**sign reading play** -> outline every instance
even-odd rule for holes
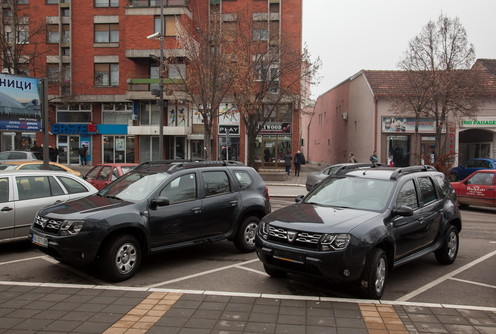
[[[38,79],[4,74],[0,74],[0,130],[21,131],[39,131],[41,128],[41,110],[40,83]]]

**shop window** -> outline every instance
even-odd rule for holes
[[[132,118],[132,103],[102,103],[102,124],[129,124],[129,122]]]
[[[92,112],[90,104],[83,103],[81,104],[73,103],[75,104],[59,104],[56,106],[57,120],[58,123],[87,123],[91,122]]]
[[[103,136],[103,163],[135,163],[135,144],[134,146],[135,136]]]

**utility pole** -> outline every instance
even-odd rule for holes
[[[164,40],[165,36],[164,31],[164,2],[169,0],[161,0],[160,17],[160,63],[159,74],[160,82],[159,86],[160,92],[160,103],[159,126],[160,124],[159,131],[159,153],[158,160],[164,160],[164,140],[163,136],[164,116],[164,90],[163,71],[165,70],[164,61]]]

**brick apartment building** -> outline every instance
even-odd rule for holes
[[[33,33],[38,25],[44,25],[47,31],[37,37],[37,44],[33,39],[25,50],[40,56],[25,64],[25,73],[32,77],[47,77],[49,81],[49,144],[59,149],[58,162],[70,165],[79,164],[78,147],[88,146],[88,160],[93,164],[105,162],[140,162],[158,159],[159,112],[163,112],[164,125],[163,154],[164,158],[204,158],[203,126],[202,119],[194,109],[187,96],[164,91],[165,108],[161,110],[158,97],[151,93],[159,87],[159,65],[156,59],[161,53],[159,40],[146,37],[160,30],[161,14],[163,9],[164,33],[163,50],[167,56],[174,56],[180,65],[168,68],[168,78],[178,78],[178,71],[187,74],[187,59],[177,40],[177,23],[194,26],[196,20],[208,18],[213,9],[230,21],[232,14],[242,8],[251,8],[253,21],[259,21],[257,36],[266,36],[272,30],[285,31],[301,50],[302,0],[164,0],[162,8],[160,0],[2,0],[3,13],[2,26],[5,32],[9,31],[11,13],[10,2],[16,1],[18,9],[27,15],[26,24]],[[214,158],[220,157],[222,145],[226,143],[225,128],[230,128],[230,158],[246,162],[246,143],[244,127],[233,106],[227,102],[221,105],[219,120],[215,122],[212,145]],[[289,119],[273,124],[262,131],[257,139],[257,155],[262,156],[263,150],[269,148],[274,152],[289,149],[295,153],[299,145],[299,106],[292,105]],[[3,130],[0,140],[1,150],[14,149],[31,149],[43,143],[43,133],[37,132]],[[279,131],[283,123],[286,131]]]

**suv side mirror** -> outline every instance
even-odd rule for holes
[[[150,206],[153,210],[154,209],[158,207],[164,206],[168,206],[170,203],[169,199],[166,197],[158,197],[157,199],[153,199],[150,204]]]
[[[298,203],[302,202],[302,201],[304,197],[304,195],[299,195],[295,197],[295,202]]]
[[[401,207],[394,209],[393,212],[394,215],[405,216],[403,217],[409,216],[413,216],[413,209],[407,206],[401,206]]]

